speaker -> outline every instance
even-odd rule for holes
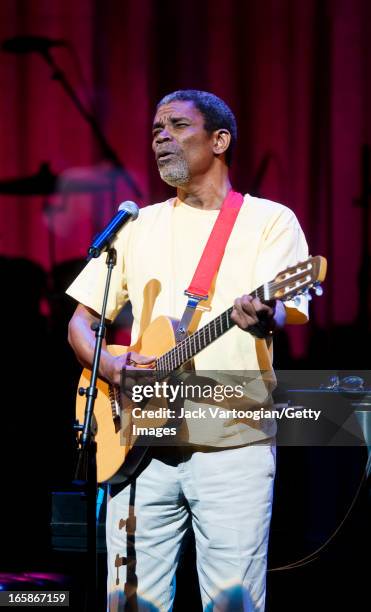
[[[52,539],[52,549],[59,551],[87,551],[87,500],[85,492],[75,491],[56,491],[52,493],[51,531]],[[97,526],[97,552],[106,552],[105,533],[105,504],[98,495],[99,507],[99,514]],[[104,491],[104,499],[106,494]]]

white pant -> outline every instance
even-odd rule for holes
[[[275,447],[268,443],[237,448],[203,452],[166,448],[154,450],[152,459],[132,484],[128,485],[118,494],[108,499],[107,515],[108,589],[108,608],[110,612],[123,612],[128,597],[129,609],[152,612],[171,610],[175,591],[175,573],[183,537],[188,527],[192,526],[195,534],[198,574],[203,605],[207,612],[263,611],[265,600],[266,561],[275,469]]]

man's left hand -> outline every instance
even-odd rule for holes
[[[241,329],[249,332],[253,335],[259,338],[265,338],[272,334],[276,324],[275,319],[276,301],[272,301],[268,303],[262,303],[259,298],[254,298],[249,295],[244,295],[235,300],[233,309],[231,314],[231,318]]]

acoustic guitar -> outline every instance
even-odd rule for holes
[[[152,322],[133,346],[127,347],[115,345],[108,346],[109,353],[116,356],[131,351],[144,355],[153,355],[157,357],[155,364],[154,375],[158,380],[164,380],[191,361],[197,354],[236,325],[231,318],[232,306],[177,344],[175,337],[178,321],[165,316],[160,316]],[[127,476],[125,472],[125,460],[137,441],[131,433],[130,422],[126,428],[123,424],[122,411],[130,415],[130,403],[132,408],[137,404],[125,399],[125,407],[121,405],[120,389],[98,378],[97,384],[98,392],[94,407],[94,417],[92,425],[97,446],[97,482],[118,483],[124,481]],[[288,268],[276,275],[273,280],[262,285],[250,294],[264,302],[275,300],[288,301],[312,289],[319,295],[323,292],[319,284],[326,278],[327,260],[321,256],[315,256]],[[86,401],[85,397],[78,393],[76,403],[76,419],[83,424]],[[87,388],[90,383],[90,369],[84,369],[79,382],[79,388]],[[143,445],[143,455],[147,448]]]

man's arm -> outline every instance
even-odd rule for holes
[[[92,368],[95,345],[95,333],[91,327],[93,323],[99,323],[100,319],[99,315],[92,310],[79,303],[70,321],[68,328],[68,340],[78,360],[82,366]],[[108,352],[105,338],[103,340],[99,366],[99,376],[112,384],[120,385],[121,371],[126,366],[129,356],[131,361],[141,365],[153,363],[154,357],[145,357],[134,352],[128,353],[114,357]]]

